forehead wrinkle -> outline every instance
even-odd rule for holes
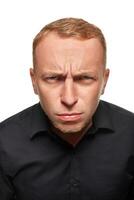
[[[79,59],[78,60],[76,59],[72,56],[73,57],[68,57],[68,59],[66,59],[65,63],[63,69],[64,67],[64,72],[71,75],[74,73],[78,72],[79,71],[83,68],[82,65],[83,60]]]
[[[72,70],[74,68],[79,68],[82,63],[85,59],[84,56],[85,58],[84,52],[77,52],[77,49],[75,52],[74,49],[63,49],[61,53],[61,51],[57,53],[54,54],[54,56],[56,64],[58,64],[57,66],[62,69],[64,68],[66,70],[70,70],[70,69]]]
[[[47,64],[47,67],[48,69],[54,71],[52,72],[56,72],[64,74],[75,74],[75,73],[87,70],[89,64],[90,65],[88,60],[84,52],[80,52],[82,53],[78,56],[74,56],[77,54],[77,50],[76,52],[72,51],[65,50],[65,51],[57,53],[54,51],[51,52],[51,56],[53,53],[53,58],[50,63],[49,61]],[[89,70],[91,67],[92,66],[89,66]],[[63,52],[63,56],[62,54]]]
[[[50,68],[46,70],[45,71],[49,73],[49,72],[52,73],[62,74],[65,75],[69,74],[69,75],[85,73],[92,73],[96,70],[92,68],[94,67],[82,66],[77,66],[79,65],[72,66],[72,65],[67,63],[67,64],[60,66],[61,65],[56,66],[56,65],[51,68]]]

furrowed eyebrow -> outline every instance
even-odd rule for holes
[[[81,75],[90,74],[94,74],[94,72],[87,71],[83,72],[85,71],[81,72],[80,72],[73,74],[76,75]]]
[[[56,71],[48,71],[44,72],[41,76],[42,78],[48,76],[65,76],[63,77],[67,76],[67,73],[60,72]],[[87,75],[92,76],[96,76],[96,73],[92,71],[85,71],[87,70],[83,71],[85,70],[77,72],[73,74],[72,73],[72,77],[82,76]]]
[[[51,76],[51,75],[58,76],[64,76],[64,74],[60,72],[57,72],[49,71],[44,73],[40,76],[42,77]]]
[[[79,74],[86,73],[95,73],[95,71],[94,70],[84,69],[80,69],[82,70],[78,70],[78,72],[75,72]]]
[[[92,76],[96,77],[98,75],[94,72],[86,71],[87,72],[82,72],[74,74],[74,77],[87,76]]]

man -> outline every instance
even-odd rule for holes
[[[33,67],[30,71],[34,91],[39,97],[40,103],[33,106],[15,115],[1,123],[0,128],[0,200],[9,200],[13,199],[20,200],[99,200],[130,200],[134,199],[134,177],[134,115],[124,109],[100,100],[100,96],[104,93],[105,88],[109,75],[109,69],[106,68],[106,43],[103,34],[99,28],[81,19],[73,18],[67,18],[58,20],[47,25],[38,33],[33,42]]]

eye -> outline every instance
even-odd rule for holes
[[[81,80],[88,80],[93,79],[93,77],[86,75],[85,75],[81,77]]]
[[[45,81],[49,83],[53,83],[57,81],[58,79],[58,77],[56,76],[47,76],[46,78],[45,76]]]
[[[57,80],[57,76],[49,76],[45,78],[48,80]]]
[[[86,74],[88,75],[84,74],[82,75],[76,76],[75,79],[76,82],[83,85],[87,85],[91,84],[96,80],[95,76],[91,75]]]
[[[49,75],[51,76],[46,76],[44,80],[49,83],[55,83],[61,81],[63,81],[64,77],[60,75]]]
[[[82,75],[75,78],[75,79],[79,81],[90,80],[94,79],[94,78],[88,75]]]

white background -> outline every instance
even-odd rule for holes
[[[129,110],[134,112],[134,37],[134,9],[133,0],[32,0],[4,0],[0,2],[0,121],[1,121],[8,117],[37,102],[38,102],[38,97],[34,95],[29,75],[29,69],[32,65],[32,40],[39,30],[46,24],[54,20],[65,17],[77,17],[82,18],[90,22],[95,24],[101,28],[106,38],[108,51],[108,56],[107,67],[110,68],[111,72],[110,78],[104,95],[102,98],[106,100],[121,106]]]

